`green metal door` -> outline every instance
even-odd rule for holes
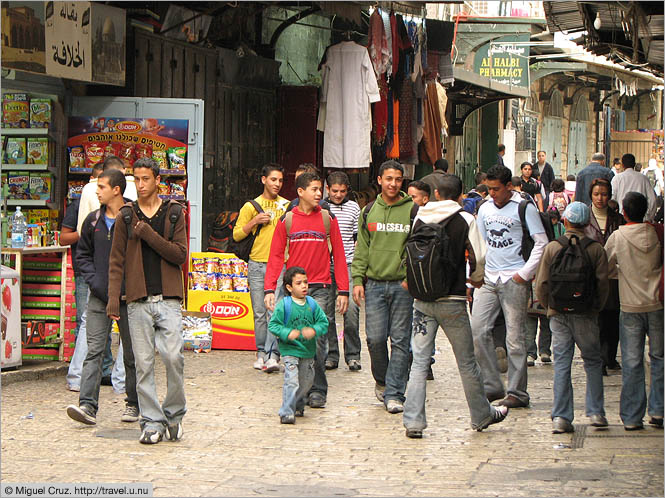
[[[455,172],[461,179],[465,187],[466,192],[475,186],[474,179],[478,166],[478,123],[480,110],[476,110],[467,117],[464,123],[462,137],[456,140],[455,144]]]

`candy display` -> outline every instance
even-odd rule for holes
[[[198,258],[193,257],[191,261],[191,271],[189,275],[189,286],[191,290],[221,291],[230,292],[249,292],[247,262],[237,258],[227,258],[223,259],[214,257]]]

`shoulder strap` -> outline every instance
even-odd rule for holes
[[[132,224],[131,224],[133,213],[134,203],[130,204],[132,205],[127,204],[123,205],[120,209],[120,213],[124,222],[126,226],[127,234],[127,240],[131,239],[132,235]]]
[[[585,250],[596,241],[592,239],[587,237],[583,237],[580,241],[580,243],[581,247]]]
[[[253,199],[248,201],[254,208],[259,214],[264,213],[264,211],[258,202]],[[254,237],[257,237],[263,225],[259,224],[258,223],[257,228]]]
[[[529,201],[525,199],[519,203],[518,208],[518,212],[520,220],[523,230],[526,234],[530,234],[527,222],[526,221],[526,211]]]
[[[564,248],[566,248],[569,244],[569,238],[564,235],[562,235],[555,240]]]
[[[326,234],[328,238],[330,237],[331,217],[330,212],[326,209],[322,209],[321,212],[323,220],[323,222]]]
[[[290,234],[291,229],[293,221],[293,215],[292,211],[288,211],[284,216],[284,221],[286,230],[287,240],[288,242],[288,237]]]
[[[315,314],[316,306],[317,304],[313,297],[309,296],[306,296],[306,300],[309,305],[311,311],[313,315]]]
[[[169,241],[173,240],[176,224],[180,216],[183,211],[183,206],[178,202],[174,200],[171,200],[167,209],[168,216],[170,223],[170,229],[168,239]]]
[[[292,297],[290,296],[286,296],[283,298],[284,304],[284,325],[287,325],[289,321],[291,312],[292,302]]]
[[[414,224],[414,221],[419,209],[419,205],[415,203],[413,203],[410,213],[410,227],[412,228]]]
[[[369,213],[374,205],[375,201],[373,200],[366,205],[363,211],[363,225],[366,229],[367,227],[367,221]]]

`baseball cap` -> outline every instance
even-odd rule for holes
[[[589,223],[590,211],[587,205],[581,202],[576,201],[571,203],[565,208],[562,218],[566,219],[570,223],[582,225],[585,225]]]

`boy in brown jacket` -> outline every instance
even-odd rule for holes
[[[124,205],[114,234],[109,263],[109,294],[107,313],[110,318],[117,319],[119,315],[119,303],[121,296],[121,284],[124,276],[130,331],[135,359],[138,395],[142,433],[139,442],[146,444],[157,444],[166,435],[171,441],[180,439],[183,431],[181,421],[186,411],[184,388],[184,366],[181,305],[183,290],[181,266],[187,258],[187,236],[182,208],[176,203],[162,201],[157,194],[160,180],[158,163],[150,158],[141,158],[134,165],[134,173],[138,195],[138,201]],[[156,390],[154,375],[155,346],[166,367],[168,386],[164,403],[160,405]]]
[[[608,423],[605,417],[601,354],[597,314],[603,309],[609,290],[607,257],[601,244],[584,237],[584,228],[589,224],[589,207],[580,202],[573,202],[566,207],[563,216],[566,231],[564,235],[546,246],[536,274],[536,293],[540,302],[547,310],[552,336],[552,348],[554,356],[554,395],[552,411],[553,434],[574,432],[573,388],[571,378],[571,366],[576,343],[581,352],[587,379],[586,400],[586,413],[594,427],[606,427]]]

